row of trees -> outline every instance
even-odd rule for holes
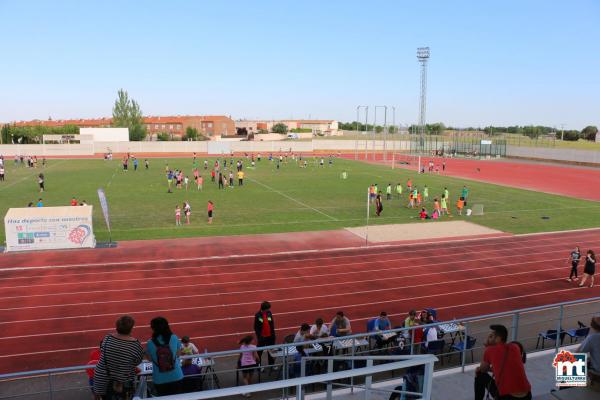
[[[554,128],[545,126],[511,126],[505,127],[489,126],[484,128],[476,127],[461,128],[447,127],[442,122],[430,124],[425,125],[425,133],[431,135],[440,135],[447,131],[455,131],[459,130],[466,131],[483,131],[489,135],[512,134],[520,134],[534,139],[543,136],[553,135],[558,139],[562,139],[570,141],[576,141],[580,139],[594,141],[599,129],[595,126],[586,126],[582,131],[574,130],[570,130],[558,131]],[[353,122],[339,123],[340,130],[354,131],[383,132],[384,127],[379,125],[375,126],[354,121]],[[420,133],[420,126],[414,124],[407,128],[410,133]],[[389,133],[396,133],[397,127],[388,127]]]
[[[43,126],[17,126],[6,124],[2,126],[0,131],[1,143],[7,144],[14,143],[32,144],[41,143],[43,135],[74,135],[79,134],[79,127],[72,125],[66,125],[61,127]]]

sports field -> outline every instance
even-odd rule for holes
[[[315,159],[309,158],[308,168],[301,168],[291,158],[277,170],[274,163],[263,158],[254,169],[250,168],[250,161],[244,159],[245,183],[243,187],[219,189],[210,179],[210,171],[214,158],[199,157],[200,172],[205,178],[203,191],[197,191],[191,180],[189,190],[175,188],[173,193],[167,193],[165,166],[182,170],[192,178],[192,157],[188,158],[149,159],[150,169],[145,171],[142,158],[137,172],[130,163],[129,172],[123,172],[120,160],[106,161],[97,159],[49,160],[45,168],[31,169],[14,165],[11,159],[6,161],[6,181],[0,183],[0,213],[5,214],[9,207],[24,207],[42,196],[45,206],[69,205],[72,196],[94,206],[94,230],[99,241],[108,241],[108,233],[102,217],[96,192],[97,188],[104,188],[110,205],[113,240],[120,240],[301,231],[309,231],[366,225],[366,193],[368,185],[376,183],[384,194],[384,210],[381,217],[376,217],[372,209],[369,224],[409,223],[417,221],[418,209],[407,209],[406,181],[410,178],[421,190],[424,185],[429,186],[430,200],[425,206],[431,211],[433,198],[439,196],[445,187],[450,191],[450,208],[455,215],[455,202],[464,184],[469,187],[469,204],[484,204],[485,215],[474,217],[452,216],[453,220],[464,218],[482,225],[512,233],[526,233],[595,227],[600,203],[437,175],[418,175],[412,171],[335,158],[332,166],[318,166]],[[175,206],[188,200],[192,208],[192,222],[189,226],[175,227]],[[401,199],[385,200],[385,189],[388,183],[399,183],[405,188]],[[206,224],[206,206],[209,199],[215,203],[215,217],[212,225]],[[45,174],[46,192],[39,194],[36,176],[41,172]],[[203,159],[209,160],[209,171],[203,169]],[[342,171],[347,171],[348,179],[341,179]]]

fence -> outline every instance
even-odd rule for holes
[[[384,351],[398,355],[415,355],[421,351],[430,352],[438,357],[440,366],[461,366],[481,360],[489,324],[498,323],[508,326],[511,340],[519,340],[528,351],[543,349],[548,341],[557,351],[563,340],[579,340],[586,328],[580,328],[578,322],[586,322],[600,310],[600,297],[585,299],[460,319],[456,319],[408,328],[400,327],[383,332],[358,334],[339,338],[327,338],[299,343],[287,343],[259,348],[271,352],[278,358],[278,377],[292,378],[300,360],[291,358],[297,355],[297,346],[307,346],[309,355],[317,353],[318,346],[332,346],[338,353],[353,357],[369,355],[373,351],[380,352]],[[82,372],[90,366],[75,367],[15,373],[0,375],[0,399],[19,398],[36,395],[47,395],[39,398],[67,398],[66,393],[89,393]],[[203,362],[202,380],[211,388],[222,385],[237,386],[238,371],[237,360],[240,353],[239,349],[201,354],[193,357]],[[422,348],[422,340],[418,339],[422,330],[436,326],[442,334],[442,347],[435,350]],[[372,339],[383,334],[395,337],[386,348],[372,348]],[[320,377],[314,382],[327,380]],[[515,296],[515,302],[519,298],[524,296]]]

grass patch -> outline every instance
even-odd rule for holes
[[[41,196],[46,206],[68,205],[72,196],[94,205],[94,231],[99,241],[107,240],[108,236],[95,190],[101,187],[105,189],[110,206],[114,240],[144,239],[322,230],[366,225],[366,190],[369,184],[378,183],[383,193],[388,183],[405,185],[409,176],[417,186],[429,185],[430,201],[426,206],[431,210],[432,199],[449,187],[452,211],[463,184],[470,188],[469,204],[482,203],[485,208],[485,216],[469,218],[454,216],[454,220],[461,218],[507,232],[524,233],[594,227],[600,208],[600,203],[554,195],[434,175],[418,175],[411,171],[339,159],[335,159],[333,166],[319,167],[311,157],[308,169],[300,168],[291,160],[278,171],[273,163],[263,159],[254,170],[248,168],[249,162],[245,161],[245,186],[219,190],[201,164],[201,174],[205,177],[204,190],[199,192],[191,182],[189,191],[174,189],[174,194],[167,193],[165,165],[192,173],[192,159],[150,159],[150,170],[140,169],[123,173],[119,160],[49,160],[44,170],[47,191],[40,195],[37,190],[37,174],[43,170],[17,167],[10,160],[6,164],[6,180],[0,183],[0,213],[4,216],[9,207],[24,207]],[[405,190],[401,199],[385,200],[383,216],[378,218],[371,214],[371,224],[416,222],[418,211],[406,209],[407,197]],[[174,208],[188,199],[192,207],[192,225],[175,228]],[[215,204],[215,218],[212,226],[206,223],[206,204],[210,198]],[[348,171],[348,180],[341,180],[342,170]],[[4,227],[2,223],[0,234],[4,238]]]

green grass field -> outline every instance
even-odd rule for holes
[[[377,182],[384,193],[386,184],[401,182],[404,187],[409,176],[419,188],[426,184],[430,189],[430,200],[448,186],[452,208],[464,183],[470,188],[469,204],[482,203],[485,207],[485,215],[467,219],[482,225],[513,233],[525,233],[594,227],[600,207],[600,203],[434,175],[418,175],[411,171],[336,159],[333,167],[319,168],[310,158],[309,169],[300,168],[293,162],[283,165],[279,171],[267,160],[263,159],[254,170],[248,168],[249,162],[245,162],[246,177],[244,186],[219,190],[205,170],[200,170],[205,178],[204,191],[198,192],[191,183],[189,191],[174,189],[174,194],[167,193],[167,184],[164,172],[166,163],[172,168],[182,169],[192,176],[192,159],[150,159],[150,170],[122,172],[120,160],[49,160],[44,171],[47,191],[41,195],[46,206],[68,205],[72,196],[94,205],[94,229],[98,241],[109,240],[96,193],[97,188],[104,188],[110,204],[113,240],[148,239],[216,235],[231,235],[332,229],[366,225],[366,191],[369,184]],[[35,203],[39,196],[36,177],[41,170],[14,166],[12,161],[7,161],[6,181],[0,183],[0,212],[3,216],[9,207],[24,207],[31,201]],[[370,224],[418,222],[418,210],[406,209],[407,198],[406,189],[401,200],[385,201],[383,214],[380,218],[371,215]],[[192,207],[192,225],[175,227],[174,208],[188,199]],[[206,206],[209,199],[215,203],[215,217],[212,226],[206,223]],[[349,172],[347,181],[340,178],[342,170]],[[433,230],[438,222],[427,221]],[[0,235],[4,237],[3,223]],[[427,205],[431,211],[431,201]]]

